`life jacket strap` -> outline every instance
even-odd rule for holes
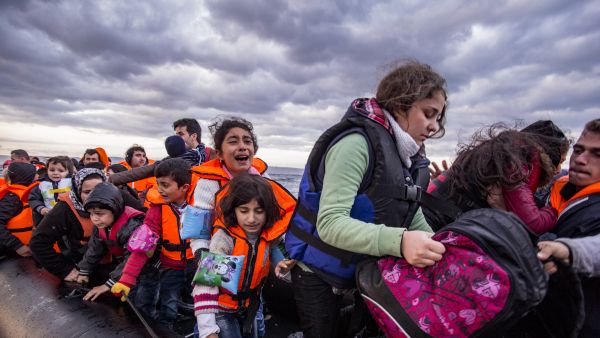
[[[424,193],[421,197],[421,203],[429,209],[434,210],[438,213],[450,219],[456,219],[462,214],[462,210],[455,205],[452,201],[448,200],[444,200],[437,197],[433,195],[428,193]]]
[[[422,190],[421,186],[417,185],[409,185],[405,184],[401,186],[388,185],[390,187],[386,187],[383,185],[379,185],[379,191],[384,195],[391,198],[413,202],[417,202],[421,201],[422,195]]]
[[[328,244],[316,237],[300,228],[295,222],[291,222],[289,226],[290,231],[298,238],[309,245],[329,255],[340,259],[342,267],[346,267],[351,264],[355,264],[364,259],[364,256],[355,254],[345,250],[343,250]],[[295,212],[308,221],[316,225],[317,215],[306,208],[302,203],[297,204]]]
[[[16,233],[32,231],[33,229],[33,227],[24,227],[26,228],[8,229],[10,233]]]
[[[164,241],[160,244],[169,251],[186,251],[189,247],[190,249],[190,244],[187,242],[185,242],[181,244],[174,244],[167,241]]]

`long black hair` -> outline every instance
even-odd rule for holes
[[[264,209],[266,217],[265,224],[262,229],[270,227],[276,222],[281,219],[283,210],[278,203],[271,186],[266,179],[258,175],[254,175],[246,173],[241,173],[233,178],[228,185],[226,194],[221,200],[216,211],[217,218],[222,218],[225,226],[234,226],[238,224],[236,217],[235,209],[241,205],[248,203],[255,198],[260,207]]]
[[[553,177],[555,168],[548,156],[530,134],[508,128],[505,124],[498,123],[474,133],[470,143],[464,143],[459,145],[458,155],[449,172],[448,179],[450,199],[456,201],[458,205],[470,204],[465,200],[470,199],[478,205],[487,205],[487,198],[490,193],[490,189],[494,187],[513,187],[521,183],[526,182],[529,177],[529,170],[522,170],[525,168],[530,169],[531,162],[538,158],[540,169],[539,186],[547,185]]]

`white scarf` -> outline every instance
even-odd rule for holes
[[[402,162],[406,167],[406,168],[410,168],[412,164],[411,157],[418,153],[420,148],[411,136],[407,132],[403,130],[389,112],[383,109],[382,110],[389,122],[392,129],[398,152],[399,155]]]

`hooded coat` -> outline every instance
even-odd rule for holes
[[[87,275],[91,274],[99,263],[108,255],[110,251],[109,247],[113,246],[121,248],[122,255],[111,254],[109,257],[116,266],[111,272],[108,280],[105,284],[110,288],[120,278],[125,263],[129,255],[127,248],[127,244],[131,235],[136,228],[142,224],[145,214],[125,205],[121,192],[118,188],[109,183],[100,183],[89,195],[84,206],[88,211],[90,206],[99,205],[104,209],[108,209],[113,213],[114,219],[113,224],[109,227],[101,229],[94,227],[92,235],[88,244],[88,248],[78,266],[80,275]],[[101,239],[100,231],[105,231],[105,236],[108,240]],[[115,237],[115,241],[110,240],[111,237]],[[114,236],[113,231],[117,231],[116,236]]]

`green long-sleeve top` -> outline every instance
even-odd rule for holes
[[[350,217],[350,212],[369,162],[369,154],[367,140],[361,134],[351,134],[338,141],[328,152],[325,159],[325,175],[323,181],[323,187],[317,221],[317,228],[320,238],[327,243],[338,248],[353,252],[377,256],[391,255],[401,258],[401,246],[403,233],[407,229],[390,227],[383,224],[377,224],[367,223]],[[427,223],[420,207],[407,230],[433,231]]]

